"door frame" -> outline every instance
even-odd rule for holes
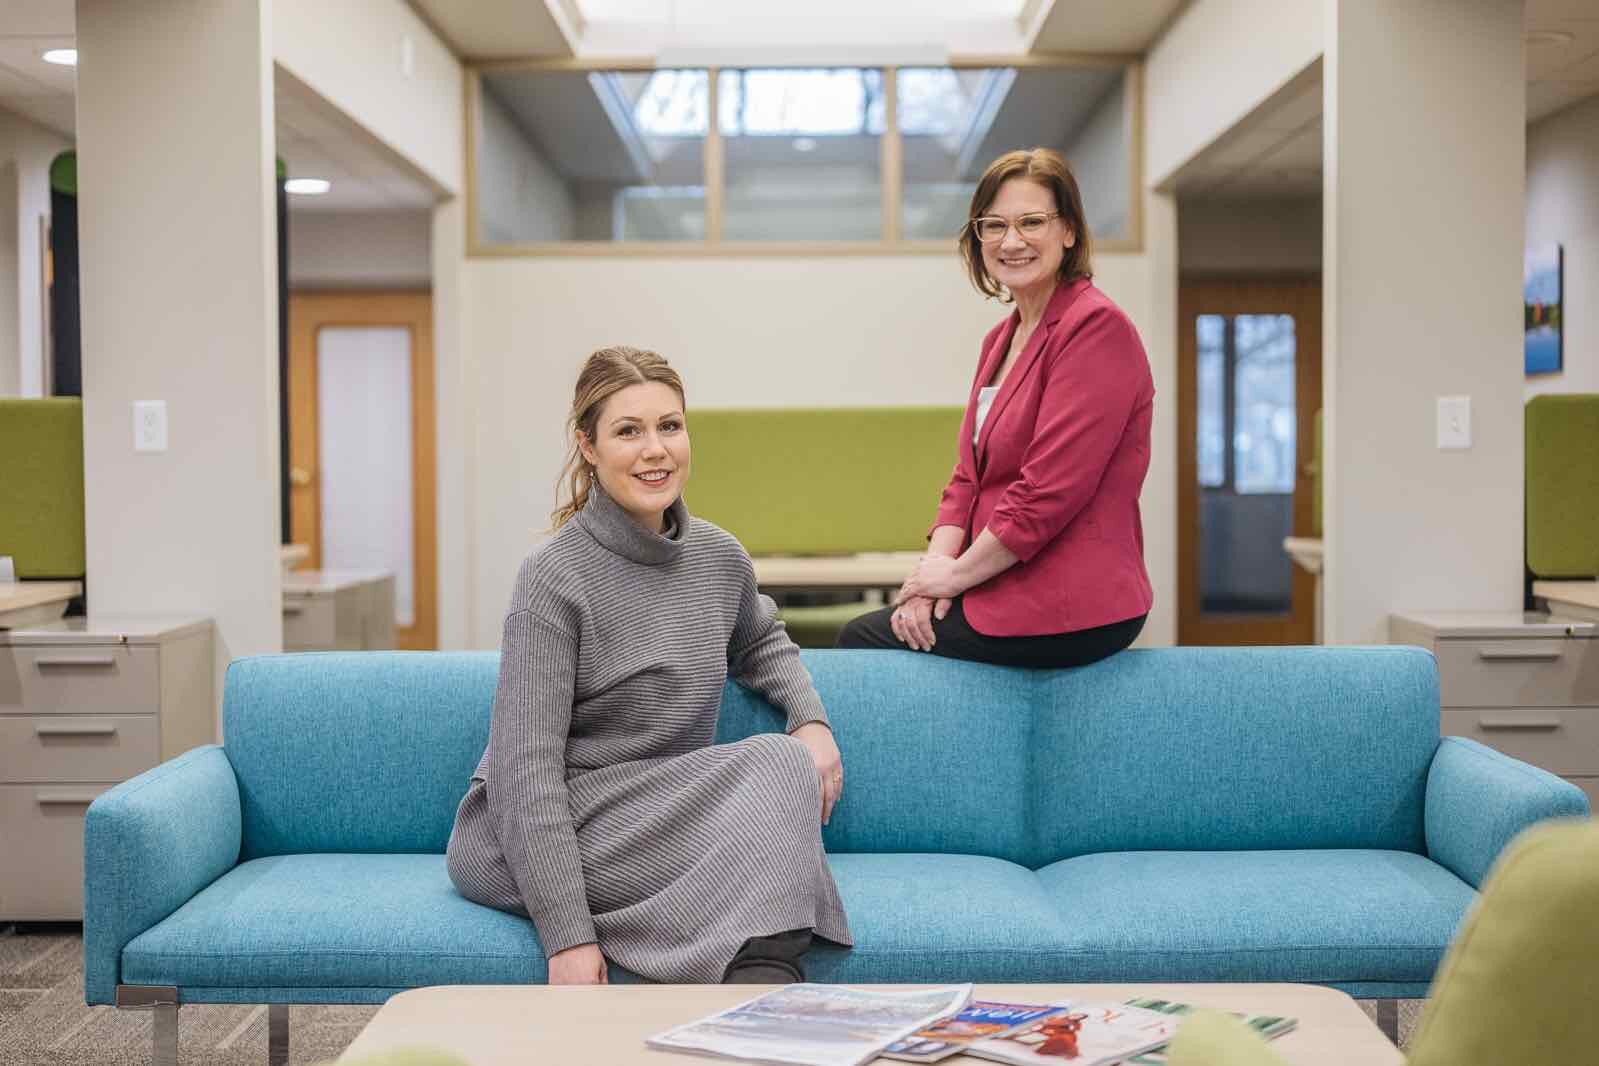
[[[404,327],[411,336],[411,406],[414,621],[410,627],[395,627],[397,647],[413,651],[437,648],[436,440],[432,297],[429,289],[385,289],[381,290],[295,290],[289,294],[289,353],[291,500],[291,540],[311,547],[309,558],[301,565],[308,570],[321,568],[317,340],[322,329],[332,327]]]
[[[1185,278],[1179,279],[1178,318],[1178,644],[1196,645],[1312,644],[1315,639],[1315,577],[1292,563],[1291,613],[1281,616],[1206,614],[1200,610],[1200,541],[1198,526],[1200,491],[1197,480],[1197,341],[1192,322],[1199,314],[1292,314],[1295,319],[1295,406],[1298,413],[1292,527],[1294,536],[1313,536],[1313,413],[1321,407],[1322,361],[1322,292],[1320,276]]]

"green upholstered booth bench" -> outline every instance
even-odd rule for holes
[[[1546,579],[1579,579],[1599,577],[1599,394],[1539,395],[1528,402],[1525,409],[1526,530],[1526,564],[1534,576]]]
[[[81,398],[0,399],[0,555],[11,555],[18,579],[81,579],[85,573],[83,418]]]
[[[956,443],[963,412],[961,407],[907,407],[695,409],[688,413],[694,460],[685,498],[690,511],[734,533],[759,565],[762,557],[801,556],[814,561],[809,570],[827,576],[817,586],[839,587],[839,574],[828,574],[827,559],[840,561],[865,553],[920,553],[956,457]],[[858,599],[848,603],[784,607],[779,613],[801,646],[830,646],[842,625],[874,604]]]

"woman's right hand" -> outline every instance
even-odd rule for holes
[[[553,985],[583,985],[608,984],[606,961],[596,944],[590,943],[568,948],[557,953],[548,960],[548,984]]]
[[[906,599],[901,592],[898,606],[890,616],[890,626],[896,637],[912,650],[931,650],[936,640],[932,624],[934,619],[942,620],[950,609],[951,601],[946,598],[933,599],[925,596],[913,596]]]

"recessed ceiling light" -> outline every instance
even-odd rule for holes
[[[41,56],[44,61],[55,65],[70,66],[77,66],[77,49],[69,48],[59,48],[44,51]]]
[[[792,145],[794,150],[804,153],[813,151],[817,147],[817,143],[815,139],[808,137],[800,137],[793,140]]]
[[[285,188],[288,193],[299,195],[321,195],[327,193],[331,187],[331,182],[325,179],[315,178],[290,178],[285,183]]]
[[[1574,34],[1562,31],[1535,30],[1527,32],[1524,39],[1528,45],[1537,46],[1562,46],[1571,44],[1575,39]]]

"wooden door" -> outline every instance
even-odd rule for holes
[[[405,334],[397,350],[409,350],[409,419],[408,436],[410,465],[410,575],[395,574],[400,616],[396,623],[396,644],[403,649],[431,649],[437,646],[436,584],[437,578],[433,329],[429,291],[352,291],[348,292],[297,292],[290,294],[289,321],[290,343],[289,389],[290,393],[291,532],[294,543],[307,545],[310,553],[302,569],[324,569],[323,523],[325,506],[332,511],[332,502],[325,500],[320,439],[334,412],[321,410],[329,385],[319,370],[334,338],[347,338],[363,332],[395,338],[397,330]],[[390,417],[405,418],[405,412],[390,412]]]
[[[1281,544],[1284,536],[1312,537],[1314,417],[1321,405],[1321,293],[1319,280],[1183,281],[1179,293],[1179,643],[1208,645],[1309,644],[1315,640],[1315,578],[1290,562]]]

